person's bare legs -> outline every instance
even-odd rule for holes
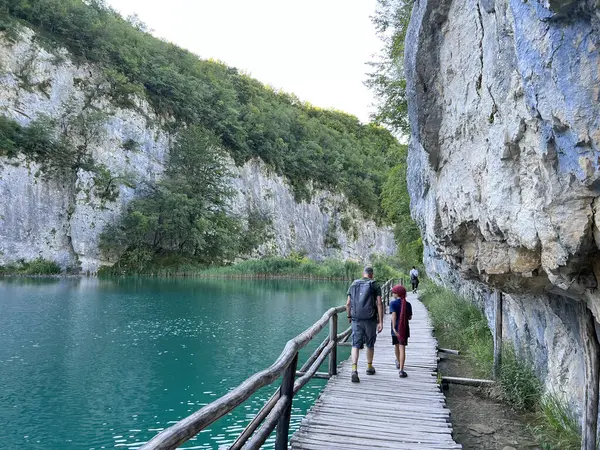
[[[367,362],[368,366],[372,365],[374,356],[374,347],[370,348],[368,346],[366,350],[366,354]]]
[[[395,345],[394,346],[396,362],[399,363],[400,359],[400,354],[399,345],[397,344]],[[399,368],[399,367],[400,366],[396,367]]]
[[[367,365],[366,374],[369,375],[374,375],[376,372],[374,366],[373,368],[374,347],[367,347],[366,353]]]
[[[357,371],[357,365],[359,357],[359,353],[360,349],[356,347],[352,347],[351,355],[352,359],[352,367],[351,380],[354,384],[360,382]]]
[[[352,346],[351,354],[352,358],[352,362],[353,366],[356,365],[357,365],[359,357],[359,348],[353,347]]]
[[[405,345],[400,345],[396,346],[399,347],[399,357],[398,359],[400,367],[400,373],[402,374],[404,371],[404,367],[406,356],[405,349]]]

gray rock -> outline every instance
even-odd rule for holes
[[[473,432],[478,433],[481,435],[486,433],[486,435],[495,433],[496,431],[494,428],[487,425],[481,424],[474,424],[469,426],[469,430]]]
[[[578,320],[578,303],[583,302],[600,318],[600,297],[597,290],[600,273],[600,220],[597,214],[600,190],[600,86],[599,20],[591,2],[478,0],[474,4],[452,0],[416,1],[407,35],[405,62],[411,131],[408,164],[408,177],[412,213],[422,232],[427,272],[439,282],[464,294],[480,304],[492,325],[494,311],[489,293],[495,288],[507,293],[504,311],[504,339],[512,341],[520,354],[531,359],[546,388],[564,393],[576,408],[582,402],[583,366]]]

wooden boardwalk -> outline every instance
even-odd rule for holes
[[[378,372],[373,376],[366,375],[365,351],[361,351],[358,369],[361,382],[357,384],[350,382],[351,361],[347,360],[340,365],[337,376],[333,376],[303,420],[297,432],[292,436],[291,445],[292,450],[318,450],[325,449],[340,450],[393,449],[402,450],[425,449],[459,449],[463,447],[453,441],[450,412],[445,405],[445,399],[437,384],[437,343],[432,334],[432,329],[427,310],[414,294],[409,294],[408,299],[414,310],[405,368],[408,378],[399,378],[395,363],[394,349],[391,344],[390,315],[385,316],[383,332],[378,336],[375,348],[374,366]]]

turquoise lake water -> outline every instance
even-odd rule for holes
[[[114,279],[68,279],[0,280],[0,440],[2,449],[68,449],[137,448],[161,430],[226,393],[252,374],[269,366],[277,358],[287,341],[315,322],[329,307],[344,304],[345,284],[290,281]],[[262,390],[233,413],[221,419],[182,448],[217,449],[231,443],[276,388],[276,384]],[[323,381],[313,380],[300,391],[293,404],[292,425],[294,429],[323,386]],[[326,335],[327,329],[300,356],[300,365]],[[338,350],[340,360],[349,356],[346,347]],[[270,440],[264,448],[273,447]]]

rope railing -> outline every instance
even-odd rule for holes
[[[275,450],[283,450],[288,448],[288,439],[292,401],[295,394],[313,378],[329,378],[337,374],[337,346],[346,342],[351,334],[351,326],[338,335],[338,314],[345,311],[345,304],[326,311],[320,319],[302,333],[288,341],[281,354],[271,366],[251,376],[233,390],[161,432],[141,447],[140,450],[173,450],[188,441],[220,418],[234,410],[260,389],[273,383],[281,377],[281,386],[270,398],[229,448],[229,450],[247,450],[260,448],[276,428]],[[298,370],[298,352],[321,332],[329,322],[329,334]],[[328,372],[324,373],[317,370],[329,357]],[[382,286],[390,291],[394,280],[389,280]]]

